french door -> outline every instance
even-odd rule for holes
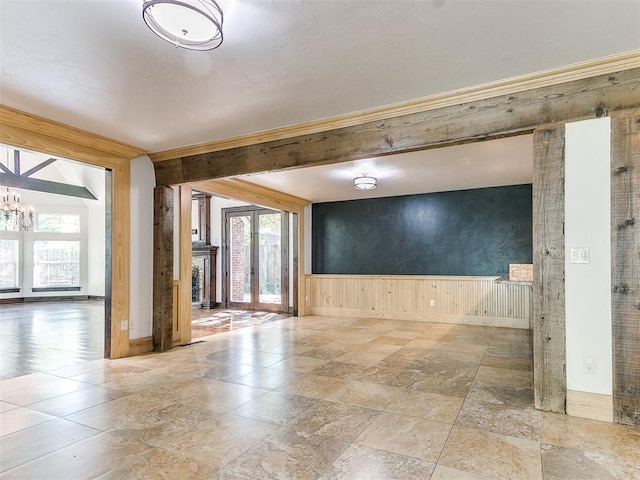
[[[225,285],[224,300],[227,308],[232,308],[286,312],[289,306],[288,283],[289,260],[288,249],[288,213],[257,207],[224,208],[224,273]]]

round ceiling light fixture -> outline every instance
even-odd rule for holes
[[[369,176],[365,173],[360,176],[353,179],[353,188],[361,190],[366,190],[375,189],[377,186],[377,178]]]
[[[148,27],[161,38],[177,47],[193,50],[211,50],[217,48],[223,41],[222,27],[223,21],[223,11],[215,0],[143,0],[143,18]]]

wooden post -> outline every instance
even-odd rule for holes
[[[174,194],[172,188],[166,186],[154,187],[154,228],[153,309],[153,345],[154,351],[164,352],[171,349],[173,345],[173,294],[173,236]]]
[[[566,411],[566,378],[565,273],[564,205],[564,146],[565,140],[564,125],[534,131],[533,231],[533,255],[534,271],[533,292],[534,402],[537,409],[561,413]]]
[[[640,207],[640,111],[632,114],[618,117],[612,117],[611,195],[612,275],[612,338],[613,363],[613,413],[615,422],[633,425],[640,425],[640,290],[638,282],[640,278],[640,239],[638,211]]]

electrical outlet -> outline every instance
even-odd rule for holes
[[[584,369],[585,373],[595,374],[596,372],[596,362],[595,357],[591,356],[585,356],[584,359]]]
[[[431,299],[430,301],[430,305],[431,307],[435,307],[436,303],[434,299]]]
[[[122,320],[120,326],[121,324],[121,331],[126,331],[128,328],[128,320]]]

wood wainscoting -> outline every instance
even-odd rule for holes
[[[307,306],[311,314],[333,316],[367,317],[490,326],[530,329],[532,316],[532,289],[529,284],[507,283],[495,283],[498,277],[472,276],[437,276],[331,275],[307,275],[305,279],[307,290]]]

